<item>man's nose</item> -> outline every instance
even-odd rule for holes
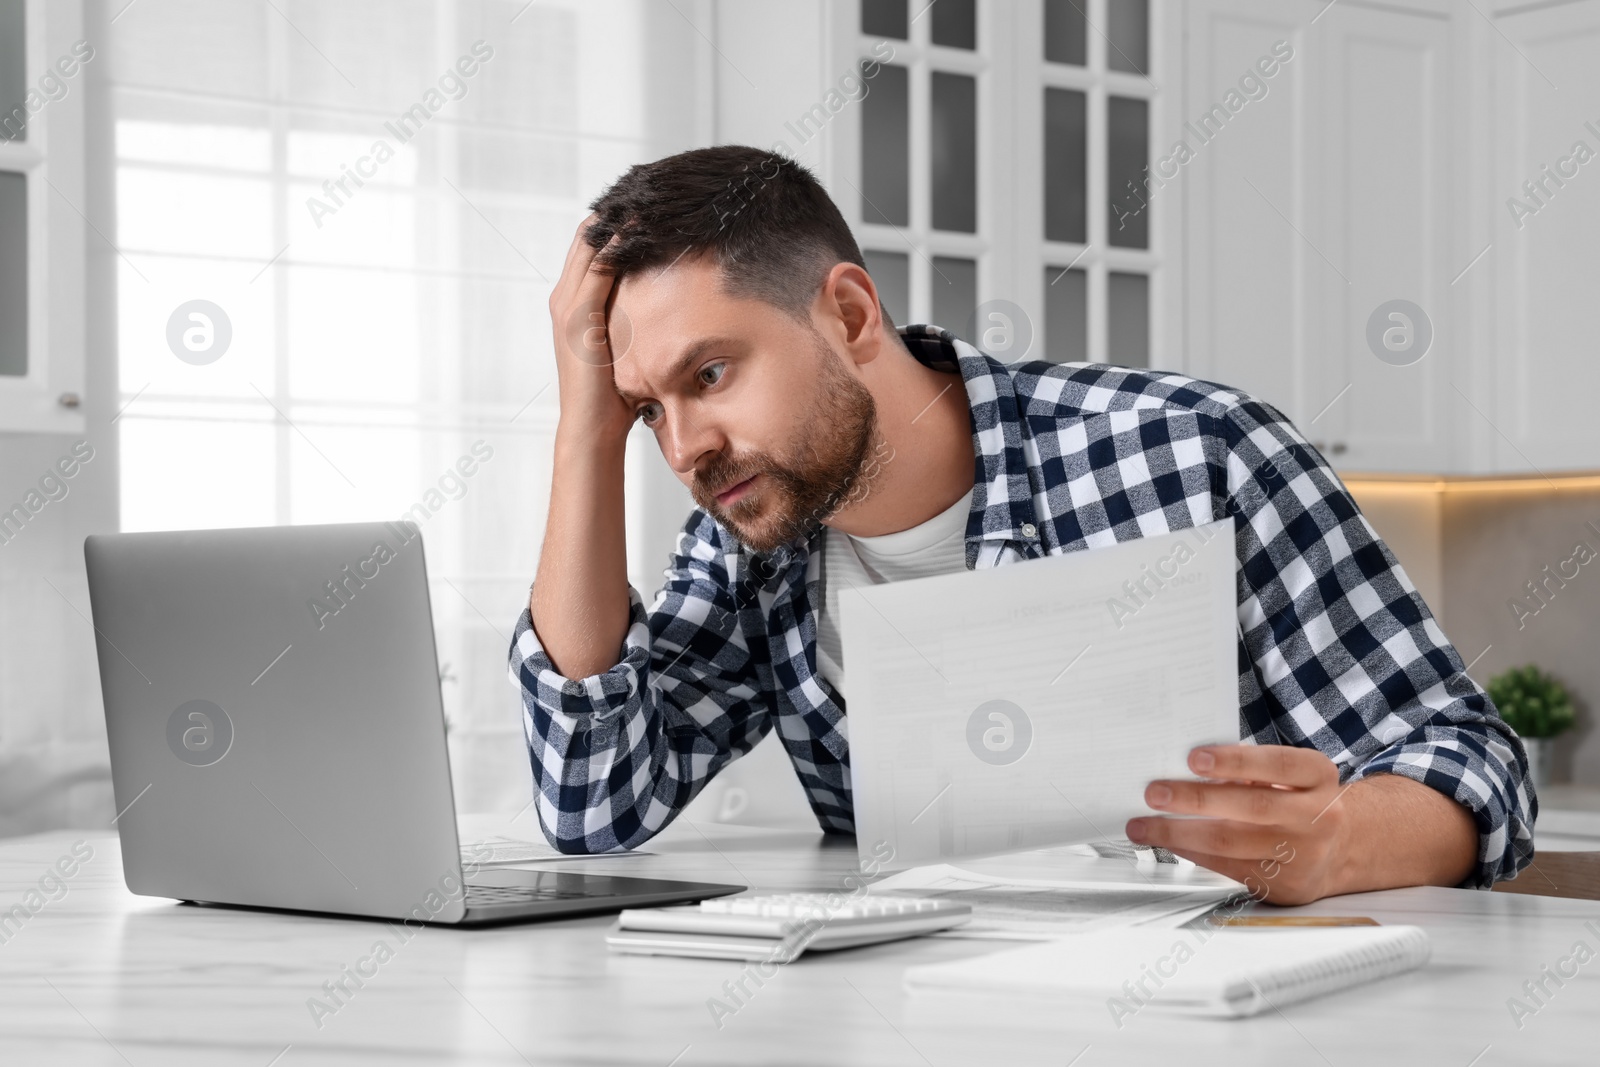
[[[724,437],[710,424],[698,423],[681,411],[671,413],[667,434],[667,440],[662,443],[665,457],[675,473],[684,478],[691,476],[709,453],[721,453],[726,445]]]

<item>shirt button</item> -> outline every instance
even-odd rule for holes
[[[1032,538],[1036,536],[1037,530],[1034,524],[1030,523],[1024,523],[1021,528],[1021,532],[1025,537]]]

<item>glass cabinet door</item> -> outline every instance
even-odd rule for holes
[[[85,57],[94,54],[83,30],[83,0],[0,0],[0,433],[82,433],[85,425],[83,406],[86,262],[89,240],[98,240],[85,190],[82,118],[86,93]]]
[[[858,0],[840,8],[852,24],[843,66],[886,54],[862,103],[840,191],[858,200],[858,240],[894,322],[933,323],[980,347],[999,345],[989,323],[1024,321],[1018,348],[989,351],[1003,361],[1104,362],[1141,368],[1151,363],[1159,240],[1150,187],[1151,141],[1160,89],[1151,73],[1161,7],[1143,0]]]
[[[28,309],[27,259],[28,245],[27,220],[28,193],[26,177],[20,173],[0,171],[0,376],[25,376],[28,368],[27,331]]]
[[[24,376],[27,372],[27,252],[28,188],[24,173],[0,168],[0,376]],[[0,0],[0,143],[25,142],[27,134],[25,43],[26,25],[24,0]]]

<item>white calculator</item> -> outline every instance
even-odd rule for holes
[[[971,918],[971,906],[944,899],[889,896],[872,896],[854,900],[823,892],[729,897],[702,901],[697,905],[624,910],[606,938],[611,951],[633,954],[689,956],[788,963],[808,950],[817,951],[847,948],[927,934],[962,924]]]

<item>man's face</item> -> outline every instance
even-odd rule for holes
[[[686,258],[666,270],[626,276],[618,287],[611,312],[616,386],[656,436],[664,457],[699,505],[754,551],[767,552],[805,533],[832,512],[855,489],[876,432],[876,409],[871,394],[815,327],[807,328],[768,303],[722,293],[716,266]]]

